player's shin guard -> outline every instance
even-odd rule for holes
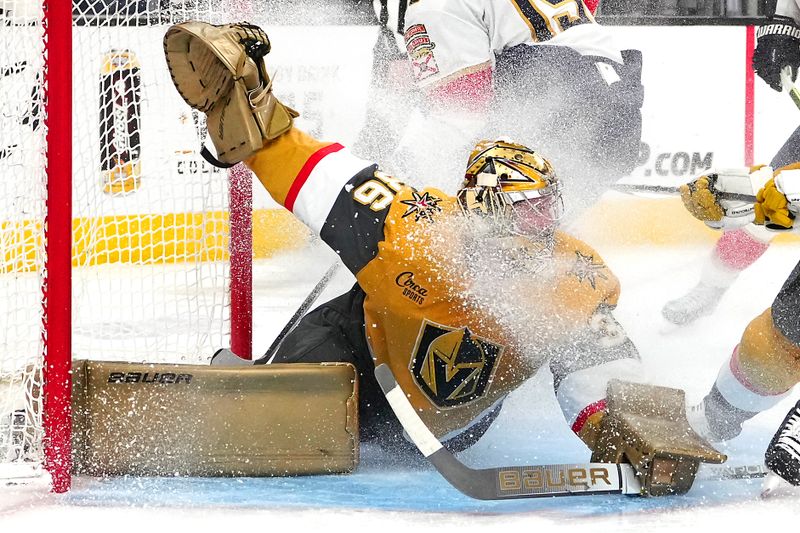
[[[791,484],[796,486],[800,485],[800,400],[789,411],[770,443],[765,454],[765,464],[772,471]]]
[[[773,324],[771,310],[768,309],[749,324],[731,357],[721,368],[714,386],[701,404],[690,409],[688,415],[693,427],[711,442],[728,440],[738,435],[744,422],[759,413],[777,404],[800,379],[800,348],[785,337]]]
[[[713,443],[727,441],[741,434],[743,424],[758,413],[735,407],[721,394],[716,382],[712,389],[700,403],[687,409],[687,417],[693,429],[706,440]]]

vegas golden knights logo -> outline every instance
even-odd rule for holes
[[[418,337],[410,369],[418,386],[434,404],[442,408],[450,408],[470,402],[483,396],[488,390],[492,374],[503,348],[484,339],[473,335],[467,327],[455,329],[425,321]]]

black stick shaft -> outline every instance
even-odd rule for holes
[[[294,328],[300,320],[314,303],[336,273],[340,266],[339,260],[332,264],[302,303],[272,343],[261,360],[265,359],[269,362],[274,355],[284,339]]]
[[[620,184],[618,183],[613,185],[613,189],[625,193],[650,193],[670,195],[680,195],[680,191],[679,187],[641,184]],[[738,193],[721,192],[714,193],[721,199],[755,203],[756,199],[755,195],[750,195]]]

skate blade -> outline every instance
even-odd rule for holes
[[[795,494],[796,488],[776,474],[770,472],[765,479],[762,485],[760,496],[763,500],[790,493]]]

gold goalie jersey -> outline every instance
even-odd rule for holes
[[[354,156],[337,143],[320,143],[295,128],[263,148],[247,162],[274,199],[295,214],[339,254],[366,294],[364,306],[366,336],[376,364],[388,363],[403,390],[430,429],[441,439],[455,434],[495,406],[546,363],[550,346],[565,344],[588,328],[598,308],[616,306],[619,290],[618,282],[591,247],[565,234],[556,234],[554,250],[544,269],[526,269],[524,240],[512,246],[513,255],[484,244],[471,224],[481,221],[465,219],[452,198],[435,189],[416,190],[377,170],[377,166]]]

